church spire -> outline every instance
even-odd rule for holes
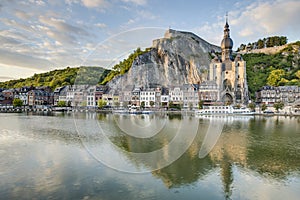
[[[222,55],[222,61],[229,60],[231,60],[232,56],[232,52],[233,42],[231,38],[230,37],[230,31],[228,21],[228,13],[226,13],[226,22],[224,28],[224,35],[223,39],[221,43]]]

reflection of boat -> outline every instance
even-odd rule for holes
[[[130,110],[126,109],[121,109],[117,110],[113,110],[113,113],[116,114],[151,114],[155,112],[148,110],[143,110],[143,111],[136,109],[128,109]]]
[[[270,110],[266,110],[262,113],[265,115],[274,115],[274,112]]]
[[[195,113],[196,116],[201,115],[253,115],[254,113],[249,109],[245,107],[237,108],[239,107],[227,106],[207,106],[209,107],[204,107],[204,108],[200,110],[196,110]]]
[[[228,122],[235,121],[247,121],[255,117],[253,116],[255,115],[196,115],[197,118],[210,120],[220,120]]]
[[[129,110],[125,109],[120,109],[116,110],[111,111],[116,114],[128,114],[129,112]]]

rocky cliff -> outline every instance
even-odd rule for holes
[[[158,84],[163,86],[174,85],[180,85],[188,83],[197,83],[206,80],[208,67],[210,62],[209,54],[208,53],[212,51],[221,51],[220,47],[218,47],[209,43],[192,33],[173,30],[170,29],[166,31],[164,38],[154,40],[150,51],[137,57],[134,61],[129,72],[121,76],[116,77],[107,84],[111,87],[109,88],[119,89],[128,85],[143,86]]]

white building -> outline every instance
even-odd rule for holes
[[[175,86],[177,87],[172,87],[169,92],[170,98],[169,100],[173,102],[173,104],[182,104],[183,102],[183,92],[179,86]]]
[[[144,102],[145,107],[150,107],[155,106],[156,98],[156,93],[154,89],[148,89],[144,91],[141,91],[140,94],[140,101],[141,103]]]
[[[183,98],[183,108],[186,109],[198,108],[199,98],[198,89],[198,85],[196,84],[186,84],[182,86]]]
[[[95,97],[96,86],[89,86],[91,87],[87,88],[87,107],[90,108],[94,108],[98,105],[97,104]]]

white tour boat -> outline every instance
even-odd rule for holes
[[[227,106],[207,106],[202,109],[194,111],[196,116],[199,115],[252,115],[255,113],[248,108],[244,107],[237,108],[239,107]]]

